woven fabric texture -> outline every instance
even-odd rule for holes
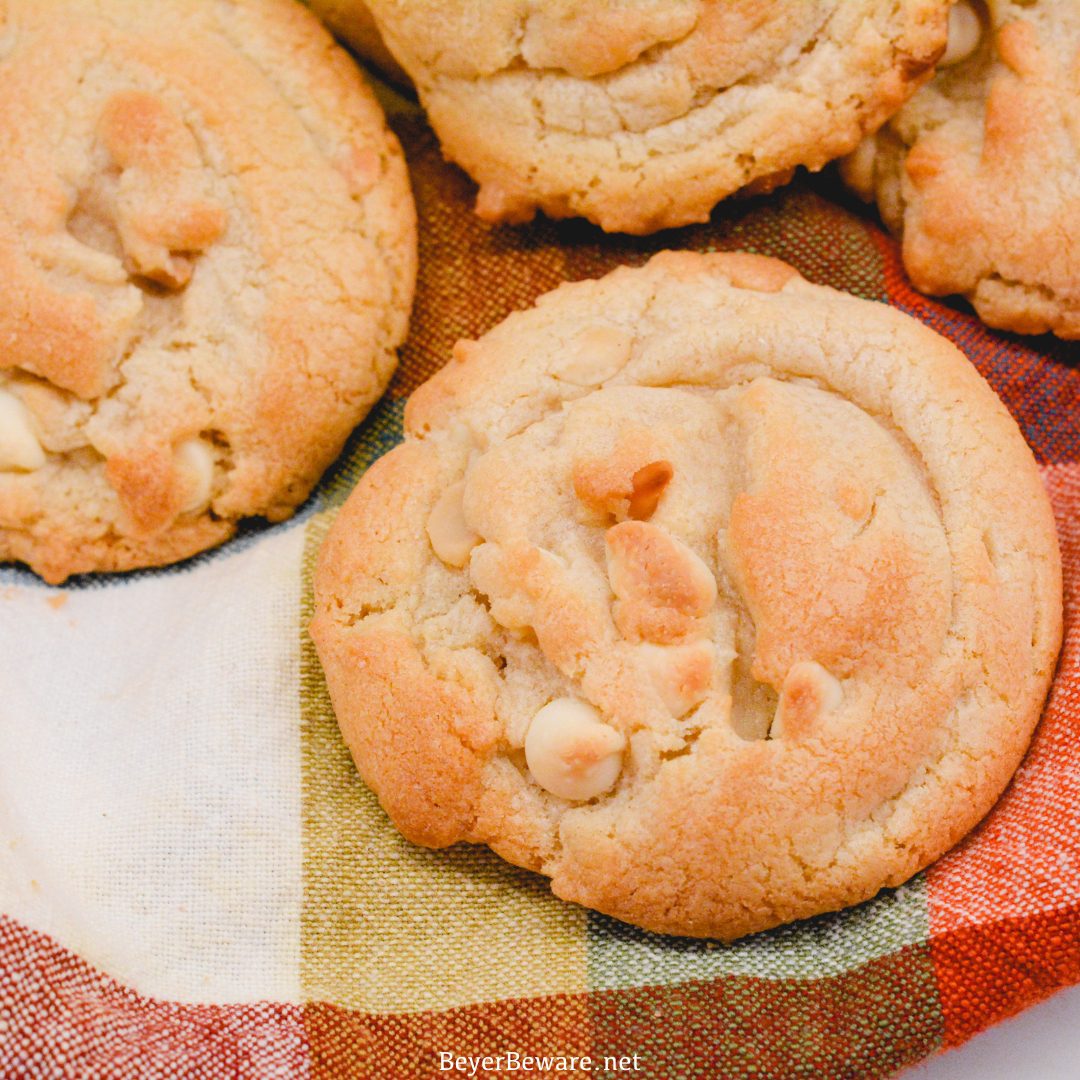
[[[74,582],[60,594],[15,567],[0,570],[0,671],[14,689],[0,700],[0,1077],[411,1077],[508,1075],[516,1054],[549,1059],[513,1075],[690,1078],[886,1077],[1080,980],[1080,346],[994,334],[964,311],[918,296],[906,282],[894,242],[825,178],[802,179],[768,198],[726,203],[709,224],[643,239],[608,237],[579,222],[491,230],[470,215],[471,183],[441,159],[435,139],[408,103],[386,98],[410,160],[421,225],[421,275],[411,334],[393,385],[299,517],[285,525],[251,529],[223,550],[166,571]],[[306,627],[315,555],[337,509],[368,465],[400,440],[404,400],[447,359],[456,339],[476,336],[562,281],[595,276],[668,247],[759,252],[787,260],[809,279],[900,307],[956,342],[1003,397],[1036,454],[1057,515],[1065,572],[1065,645],[1054,687],[1029,756],[1003,799],[973,835],[925,873],[859,907],[725,945],[654,936],[554,899],[544,881],[475,848],[423,851],[400,839],[357,776],[339,736]],[[36,722],[57,756],[78,748],[76,765],[56,773],[26,731]],[[172,793],[157,818],[129,796],[141,788]],[[94,678],[116,658],[134,668],[122,688]],[[86,677],[73,692],[60,673],[86,667]],[[446,1068],[446,1056],[470,1059],[463,1074]],[[252,689],[226,694],[219,688],[230,679]]]

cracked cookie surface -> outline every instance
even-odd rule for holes
[[[341,729],[362,775],[405,837],[424,845],[483,842],[512,862],[548,875],[558,895],[653,930],[726,939],[863,900],[910,877],[969,831],[1000,794],[1024,753],[1051,679],[1061,635],[1061,576],[1054,523],[1035,463],[1011,416],[955,347],[899,311],[807,283],[785,264],[752,255],[663,253],[643,267],[561,287],[475,341],[459,342],[452,362],[414,394],[406,410],[406,440],[370,468],[340,513],[319,556],[313,633]]]
[[[23,560],[51,583],[87,571],[121,570],[174,562],[222,541],[249,515],[282,520],[301,502],[389,381],[406,328],[415,277],[415,217],[402,154],[362,76],[311,15],[291,0],[166,0],[150,5],[117,0],[0,0],[0,175],[0,560]]]
[[[950,47],[937,74],[877,135],[868,139],[843,165],[844,178],[864,199],[876,199],[884,221],[902,239],[904,264],[916,288],[932,295],[963,294],[986,324],[1030,335],[1050,331],[1066,339],[1080,339],[1080,7],[1071,1],[961,0],[952,11]]]
[[[795,0],[765,4],[755,0],[504,0],[480,5],[470,0],[372,0],[368,5],[390,50],[412,78],[446,154],[478,182],[477,212],[490,221],[524,222],[539,208],[552,217],[584,216],[609,231],[639,233],[706,220],[717,201],[740,190],[766,191],[787,180],[799,164],[815,169],[854,148],[862,135],[880,125],[925,78],[944,45],[948,0],[844,0]]]

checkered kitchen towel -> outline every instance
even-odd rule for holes
[[[1080,978],[1080,347],[1004,337],[908,288],[893,245],[869,218],[822,195],[821,181],[721,208],[711,224],[643,240],[608,238],[579,223],[490,230],[469,216],[469,182],[441,161],[433,138],[414,112],[399,108],[395,120],[410,156],[422,224],[422,273],[412,333],[395,383],[301,515],[283,526],[253,528],[224,548],[170,570],[80,581],[51,590],[20,569],[0,568],[0,1077],[402,1077],[452,1076],[445,1056],[502,1055],[504,1071],[510,1055],[589,1056],[594,1071],[518,1071],[523,1075],[639,1076],[875,1078],[934,1054]],[[337,731],[306,627],[310,615],[312,561],[336,509],[367,465],[399,441],[406,395],[446,360],[457,337],[478,335],[562,280],[594,276],[667,246],[758,251],[789,260],[809,278],[907,309],[961,346],[1009,404],[1037,455],[1058,516],[1066,578],[1066,641],[1059,674],[1033,748],[1010,790],[975,835],[924,874],[860,907],[726,945],[654,936],[552,898],[544,881],[477,849],[418,850],[399,838],[356,775]]]

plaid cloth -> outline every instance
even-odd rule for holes
[[[513,1075],[863,1078],[885,1076],[969,1037],[1080,978],[1080,354],[1076,346],[993,334],[970,315],[916,295],[905,281],[895,244],[824,179],[798,182],[768,199],[727,203],[708,224],[642,240],[604,236],[580,222],[492,230],[471,217],[468,179],[442,162],[434,138],[411,106],[387,99],[411,162],[420,215],[422,268],[412,334],[391,389],[297,519],[275,527],[252,527],[226,547],[169,570],[73,582],[61,593],[15,567],[0,572],[0,1077],[417,1077],[465,1075],[482,1055],[504,1057],[474,1075],[507,1075],[507,1055],[589,1056],[593,1071],[551,1064]],[[309,639],[312,562],[335,512],[366,466],[399,441],[406,395],[445,361],[459,336],[476,336],[561,281],[598,275],[667,247],[752,250],[786,259],[810,279],[901,307],[959,344],[1009,405],[1037,456],[1057,514],[1065,566],[1066,638],[1059,673],[1033,747],[1010,789],[976,833],[927,872],[859,907],[725,945],[655,936],[552,898],[544,881],[476,848],[426,852],[401,840],[359,780],[339,736]],[[446,1070],[446,1055],[471,1058],[464,1073]]]

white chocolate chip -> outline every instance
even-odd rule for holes
[[[839,681],[816,661],[800,661],[789,669],[780,692],[779,702],[770,732],[771,737],[800,737],[808,734],[821,718],[839,708],[843,701],[843,689]]]
[[[567,349],[551,368],[551,374],[558,379],[580,386],[597,386],[616,374],[628,363],[634,338],[628,332],[612,326],[598,326],[585,331],[568,344]]]
[[[178,445],[175,451],[175,465],[183,485],[184,497],[181,513],[188,514],[198,513],[207,508],[211,500],[215,466],[215,457],[212,447],[204,440],[197,438],[191,438]]]
[[[958,0],[950,10],[948,21],[948,41],[946,50],[939,62],[939,66],[946,67],[960,63],[970,57],[975,51],[982,35],[981,21],[977,12],[968,0]]]
[[[626,744],[625,736],[602,721],[597,710],[587,703],[570,698],[559,698],[539,710],[533,719],[525,739],[526,760],[531,774],[538,784],[553,795],[572,801],[586,801],[607,791],[616,783],[622,768],[622,757]]]
[[[46,463],[46,455],[35,432],[31,413],[19,398],[4,390],[0,390],[0,471],[16,471],[29,472],[42,468]]]
[[[428,517],[427,531],[431,547],[440,560],[448,565],[460,568],[468,562],[471,551],[482,539],[468,527],[465,519],[463,501],[465,482],[460,481],[445,490]]]
[[[667,709],[673,717],[680,718],[705,699],[711,690],[717,651],[711,640],[703,639],[688,644],[666,646],[643,644],[637,647],[637,653],[645,670]]]

